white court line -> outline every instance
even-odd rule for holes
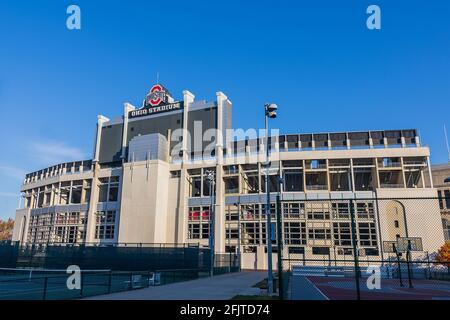
[[[330,300],[318,287],[314,284],[305,276],[304,278],[314,287],[315,287],[315,288],[326,300]]]

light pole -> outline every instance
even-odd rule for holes
[[[209,236],[210,258],[210,276],[214,276],[215,244],[215,217],[214,213],[215,199],[214,195],[215,193],[215,172],[212,170],[205,170],[206,176],[209,182],[209,194],[211,198],[210,213],[210,229]]]
[[[269,135],[268,118],[276,118],[277,112],[277,104],[264,104],[265,114],[265,118],[266,148],[266,161],[265,165],[266,169],[265,177],[266,199],[266,216],[267,220],[266,225],[266,242],[267,246],[268,268],[268,293],[270,294],[274,292],[273,284],[272,251],[271,223],[270,201],[269,178],[269,169],[270,165],[269,158]]]

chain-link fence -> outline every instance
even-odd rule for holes
[[[443,223],[441,216],[439,198],[397,198],[379,198],[278,200],[277,221],[282,220],[283,230],[272,243],[282,242],[282,268],[290,273],[290,297],[294,299],[431,299],[450,298],[450,275],[449,244],[445,245]]]
[[[71,245],[21,246],[16,243],[9,242],[0,244],[0,299],[72,299],[162,285],[206,277],[211,275],[211,256],[209,248],[201,248],[197,245],[145,244],[118,244],[105,246],[88,244],[80,245]],[[239,255],[230,253],[214,255],[214,275],[239,271]],[[79,268],[80,280],[79,288],[69,289],[67,282],[72,273],[66,271],[69,266],[75,266]]]

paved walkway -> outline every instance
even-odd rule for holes
[[[92,300],[226,300],[230,299],[236,295],[247,293],[252,286],[265,278],[267,272],[259,271],[241,271],[243,272],[227,274],[199,279],[160,286],[156,286],[142,289],[86,298]]]

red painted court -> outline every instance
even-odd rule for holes
[[[408,279],[403,280],[403,287],[401,287],[398,279],[381,279],[381,289],[377,289],[369,290],[366,284],[366,279],[360,279],[361,299],[366,300],[446,300],[450,300],[450,282],[446,281],[417,279],[413,279],[413,288],[409,288]],[[352,300],[356,299],[356,284],[354,278],[325,277],[317,276],[306,276],[305,278],[325,297],[330,300]]]

